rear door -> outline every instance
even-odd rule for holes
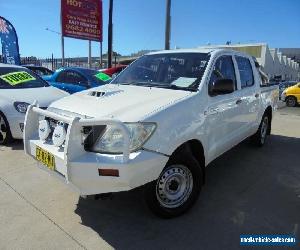
[[[240,89],[236,92],[238,92],[240,102],[241,112],[238,119],[241,123],[241,135],[243,139],[254,133],[257,128],[258,118],[261,96],[261,89],[259,85],[257,77],[255,74],[256,71],[254,63],[247,57],[238,55],[240,56],[235,56],[236,63],[238,71],[238,77],[239,85]]]
[[[240,122],[238,118],[241,111],[241,108],[239,104],[239,97],[237,91],[237,82],[236,73],[234,65],[232,55],[225,55],[216,59],[211,74],[208,86],[208,100],[207,123],[207,131],[210,131],[208,140],[209,142],[209,151],[210,157],[218,156],[232,147],[237,141],[237,137],[239,133],[240,129]],[[235,83],[236,87],[234,93],[225,94],[214,96],[209,92],[210,87],[217,79],[232,79]]]

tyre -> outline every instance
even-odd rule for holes
[[[295,107],[297,104],[297,99],[293,96],[288,96],[286,99],[286,105],[289,107]]]
[[[12,139],[12,138],[8,122],[6,119],[6,118],[2,112],[0,112],[0,145],[5,145],[11,141]]]
[[[188,152],[182,153],[184,152],[176,153],[175,151],[175,155],[171,157],[166,166],[161,173],[158,179],[146,185],[145,193],[146,202],[151,211],[158,216],[164,218],[170,218],[179,216],[185,212],[194,204],[198,197],[203,183],[203,175],[201,167],[198,162],[192,154]]]
[[[265,144],[267,137],[270,132],[271,124],[271,119],[269,115],[265,113],[262,118],[260,125],[256,133],[251,138],[254,145],[261,147]]]

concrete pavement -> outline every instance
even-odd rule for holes
[[[22,142],[17,142],[7,147],[0,147],[0,249],[168,249],[239,249],[239,234],[264,234],[269,233],[296,234],[300,241],[300,175],[299,160],[300,138],[300,108],[281,108],[274,119],[272,134],[264,148],[258,149],[244,142],[216,160],[208,166],[206,184],[196,205],[186,214],[173,220],[164,220],[157,218],[150,213],[143,201],[143,189],[115,194],[112,200],[98,201],[81,198],[67,188],[63,184],[35,166],[34,160],[24,155]]]

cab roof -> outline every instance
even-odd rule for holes
[[[8,64],[0,63],[0,67],[4,68],[3,67],[17,68],[24,68],[24,67],[16,65],[10,64]]]
[[[184,49],[178,49],[166,50],[151,52],[146,55],[150,55],[159,54],[184,53],[206,53],[215,54],[223,52],[229,52],[236,55],[246,55],[248,54],[238,51],[229,48],[213,47],[198,47],[200,48]]]

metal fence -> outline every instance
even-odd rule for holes
[[[21,64],[24,65],[31,65],[42,66],[52,70],[55,70],[61,67],[62,67],[62,59],[60,58],[48,58],[42,59],[34,57],[22,57],[21,60]],[[88,63],[87,58],[65,58],[65,66],[70,67],[82,67],[89,68],[89,64]],[[92,58],[91,64],[91,68],[94,69],[106,68],[107,66],[107,60],[103,58],[103,62],[101,66],[100,67],[99,58]],[[113,62],[115,65],[119,63],[119,61],[117,57],[115,57]],[[3,62],[3,58],[0,54],[0,63]]]
[[[33,65],[42,66],[52,70],[55,70],[61,67],[62,67],[62,62],[61,58],[49,58],[41,59],[29,57],[23,57],[25,58],[21,58],[21,64],[24,65],[29,64]],[[86,58],[65,58],[64,66],[69,67],[82,67],[89,68],[89,65]],[[96,69],[104,68],[106,67],[106,63],[102,64],[102,66],[100,66],[99,59],[93,58],[91,64],[91,68]]]

